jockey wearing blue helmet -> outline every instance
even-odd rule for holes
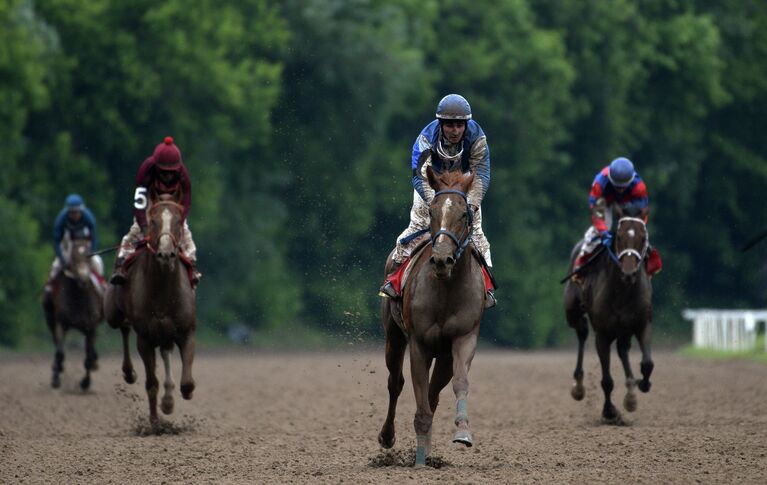
[[[589,207],[592,213],[592,224],[585,233],[581,249],[574,263],[574,269],[580,268],[588,261],[595,250],[600,244],[610,247],[612,243],[613,206],[618,205],[625,208],[630,206],[637,210],[642,220],[647,224],[649,212],[649,199],[646,185],[635,169],[634,165],[628,158],[620,157],[615,159],[595,176],[589,196]],[[651,276],[661,270],[662,264],[658,250],[652,247],[648,255],[647,272]],[[580,283],[584,282],[579,272],[572,276],[573,282]]]
[[[58,215],[54,223],[53,240],[54,251],[56,256],[52,264],[49,274],[49,281],[44,290],[49,294],[52,289],[50,284],[65,265],[68,257],[67,252],[71,241],[79,239],[86,239],[91,241],[91,250],[95,251],[98,247],[98,239],[95,218],[91,211],[87,208],[83,199],[79,194],[73,193],[66,196],[64,206]],[[93,272],[103,277],[103,261],[99,255],[93,255],[90,260]]]
[[[460,170],[464,173],[475,172],[475,178],[467,194],[467,202],[474,210],[472,244],[483,257],[489,269],[492,265],[490,246],[481,227],[481,203],[490,184],[490,156],[486,137],[480,125],[473,119],[471,107],[462,95],[450,94],[441,99],[436,110],[435,119],[424,128],[416,139],[412,149],[411,166],[414,192],[409,225],[397,239],[392,258],[397,269],[389,276],[381,289],[382,294],[395,298],[400,296],[399,280],[413,249],[428,237],[428,229],[430,224],[429,205],[435,192],[426,182],[426,168],[431,165],[435,171],[446,171]],[[491,287],[488,287],[487,307],[493,307],[496,301]]]

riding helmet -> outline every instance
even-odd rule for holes
[[[74,193],[67,196],[65,200],[65,207],[70,210],[83,210],[85,206],[83,199],[80,195]]]
[[[614,186],[622,188],[630,185],[636,175],[633,164],[628,158],[620,157],[612,161],[609,166],[608,175],[609,180]]]
[[[438,105],[436,113],[436,118],[443,120],[468,120],[472,118],[471,108],[468,102],[463,96],[456,94],[450,94],[442,98]]]
[[[156,166],[162,170],[175,171],[181,166],[182,162],[181,154],[179,148],[176,146],[172,137],[166,136],[163,143],[158,144],[153,153],[156,162]]]

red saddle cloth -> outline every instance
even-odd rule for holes
[[[653,247],[650,252],[647,258],[646,265],[647,274],[651,277],[661,271],[663,265],[661,257],[659,251]]]
[[[386,278],[385,282],[391,282],[392,286],[399,296],[401,293],[404,273],[411,261],[411,258],[406,258],[398,268]],[[489,274],[485,266],[481,264],[485,285],[486,291],[490,291],[495,289]]]
[[[137,259],[138,255],[148,250],[146,244],[142,244],[137,247],[135,251],[127,257],[123,264],[124,270],[127,276],[133,263]],[[182,253],[179,253],[179,259],[182,261],[186,268],[190,284],[193,284],[194,268],[193,262]]]

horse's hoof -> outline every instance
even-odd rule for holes
[[[604,424],[616,425],[620,425],[624,424],[623,420],[621,415],[615,406],[611,403],[606,405],[603,409],[602,416],[602,420]]]
[[[473,447],[473,440],[470,431],[466,430],[458,430],[455,434],[453,439],[453,443],[457,443],[465,445],[467,447]]]
[[[194,388],[195,390],[195,384],[193,383],[187,383],[185,384],[181,384],[180,389],[183,398],[187,400],[188,400],[192,399]]]
[[[91,382],[90,377],[86,376],[81,380],[80,385],[81,390],[85,391],[89,389],[91,384]]]
[[[645,393],[649,392],[651,385],[651,384],[649,380],[642,379],[637,385],[637,386],[641,392]]]
[[[575,401],[580,401],[584,398],[585,394],[585,389],[582,383],[575,383],[571,389],[571,395]]]
[[[172,413],[174,409],[174,401],[172,396],[165,396],[162,398],[161,405],[161,410],[164,414],[168,415]]]
[[[52,378],[51,384],[52,388],[57,389],[61,386],[61,383],[60,378],[58,375],[54,375]]]
[[[625,394],[623,405],[625,410],[629,412],[634,412],[637,408],[637,400],[636,395],[632,392]]]
[[[378,436],[378,441],[381,447],[388,449],[392,448],[394,446],[396,439],[394,434],[392,432],[391,436],[386,436],[386,432],[385,434],[384,431],[381,431]]]
[[[131,369],[128,371],[123,370],[123,376],[126,383],[131,384],[135,383],[137,379],[137,375],[134,369]]]

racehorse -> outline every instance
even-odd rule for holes
[[[137,348],[144,363],[146,374],[146,388],[149,402],[150,422],[154,425],[158,424],[157,406],[158,380],[155,374],[155,348],[159,347],[165,370],[164,393],[161,404],[162,413],[169,414],[173,411],[174,401],[172,393],[175,387],[170,365],[170,354],[174,344],[178,345],[182,361],[182,375],[180,389],[184,399],[191,399],[195,386],[191,371],[195,347],[196,306],[195,297],[179,247],[183,228],[183,207],[168,196],[163,196],[160,201],[154,202],[147,208],[148,232],[145,248],[137,250],[131,262],[127,283],[118,287],[110,284],[105,299],[105,312],[110,326],[121,329],[123,337],[123,377],[129,384],[136,381],[129,350],[129,333],[131,328],[137,333]]]
[[[582,286],[568,280],[564,290],[564,306],[568,323],[576,332],[579,341],[577,362],[574,374],[575,383],[570,393],[575,400],[583,399],[585,392],[583,385],[583,351],[588,332],[589,320],[595,333],[596,345],[602,369],[601,385],[605,398],[602,415],[606,423],[620,423],[620,414],[611,401],[613,382],[610,373],[610,348],[613,341],[617,339],[617,351],[625,372],[627,391],[623,404],[626,411],[633,412],[637,407],[637,399],[633,389],[638,386],[641,392],[649,392],[651,384],[649,379],[654,366],[651,356],[652,285],[645,267],[645,258],[649,247],[647,229],[639,211],[631,207],[624,209],[617,207],[616,214],[619,218],[613,245],[594,255],[595,261],[585,269]],[[632,335],[637,338],[642,354],[641,366],[642,380],[636,383],[628,358]],[[575,246],[571,255],[571,268],[584,240]]]
[[[76,239],[63,246],[65,265],[51,283],[53,289],[51,293],[46,295],[43,300],[43,308],[47,323],[51,331],[55,348],[52,379],[51,384],[54,389],[60,387],[60,374],[63,370],[65,333],[68,329],[75,328],[85,335],[85,365],[86,373],[80,383],[81,390],[87,390],[91,383],[90,373],[98,368],[97,361],[98,357],[95,347],[96,328],[104,318],[102,303],[101,281],[94,282],[90,262],[91,241],[87,239]]]
[[[389,403],[387,417],[377,439],[383,448],[391,448],[395,441],[394,421],[397,401],[404,384],[402,369],[405,350],[409,345],[411,374],[417,407],[414,422],[416,437],[416,467],[424,466],[431,449],[431,431],[433,416],[438,404],[440,391],[452,380],[456,403],[455,423],[457,428],[452,441],[470,447],[473,441],[469,426],[467,399],[469,387],[468,373],[475,353],[481,318],[484,310],[485,289],[482,268],[474,256],[470,240],[472,230],[473,210],[467,203],[466,194],[474,178],[474,174],[464,175],[460,171],[436,173],[428,166],[427,175],[429,184],[436,192],[430,206],[430,226],[431,242],[420,256],[413,255],[411,275],[404,289],[402,300],[384,299],[382,305],[382,317],[386,338],[386,362],[389,373],[388,381]],[[386,274],[392,270],[392,254],[387,259]],[[429,370],[434,359],[435,365],[429,380]]]

